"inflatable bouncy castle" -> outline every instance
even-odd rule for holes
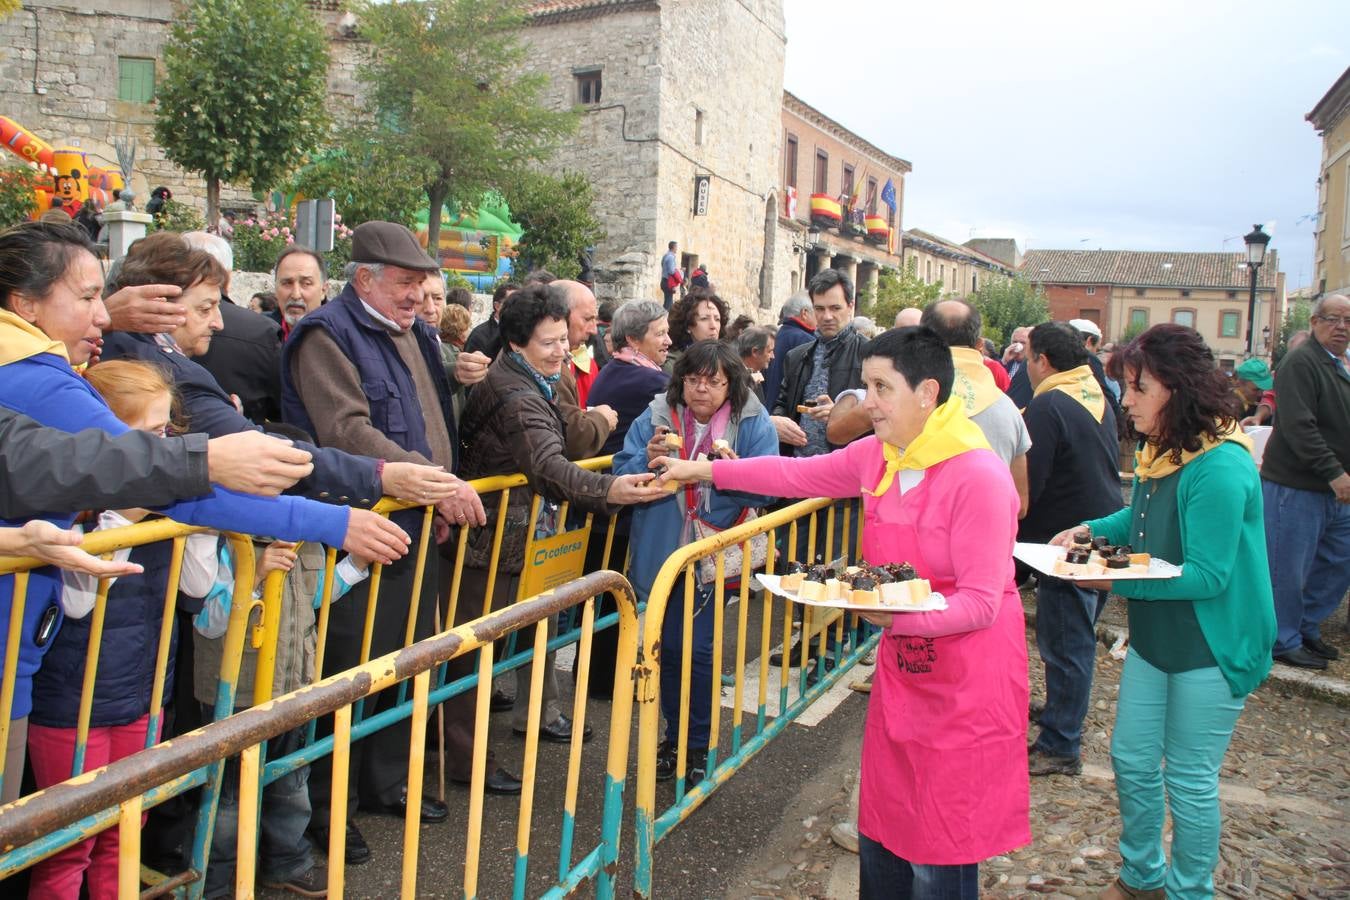
[[[73,215],[84,203],[92,201],[99,210],[113,200],[113,192],[126,186],[121,172],[91,165],[85,151],[74,147],[54,147],[11,119],[0,116],[0,143],[26,163],[39,171],[52,177],[50,186],[45,185],[37,190],[37,216],[53,207],[55,200],[59,198],[64,209]]]
[[[442,214],[437,257],[445,270],[453,272],[468,281],[475,291],[490,292],[497,279],[512,274],[516,243],[524,230],[512,221],[506,203],[498,197],[489,194],[473,211],[462,210],[456,215]],[[419,212],[416,231],[421,245],[426,247],[428,212],[424,210]]]

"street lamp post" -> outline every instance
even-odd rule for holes
[[[1262,231],[1262,225],[1255,224],[1252,231],[1244,237],[1247,253],[1247,264],[1250,275],[1250,285],[1246,343],[1248,358],[1255,355],[1255,337],[1254,320],[1256,312],[1257,283],[1258,271],[1262,264],[1270,236]]]

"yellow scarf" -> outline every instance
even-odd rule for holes
[[[922,470],[974,449],[991,449],[980,428],[967,418],[962,400],[954,394],[946,402],[937,407],[927,420],[920,434],[904,450],[887,442],[881,443],[886,464],[885,473],[874,489],[866,492],[873,496],[883,496],[891,486],[898,471],[909,469]]]
[[[984,363],[982,353],[972,348],[952,347],[951,352],[955,368],[955,377],[951,394],[960,398],[963,402],[966,416],[974,416],[991,406],[1001,394],[994,380],[992,373]]]
[[[38,328],[10,311],[0,308],[0,365],[5,365],[44,353],[50,353],[69,361],[67,350],[62,342],[53,340]]]
[[[1085,364],[1070,370],[1056,373],[1046,378],[1035,388],[1033,396],[1038,396],[1050,390],[1060,390],[1078,402],[1100,423],[1103,417],[1105,408],[1105,399],[1101,389],[1090,367]]]
[[[594,356],[593,349],[589,343],[584,343],[571,351],[570,355],[574,365],[580,373],[589,373],[591,370]]]
[[[1234,422],[1227,431],[1221,432],[1217,439],[1204,438],[1202,445],[1197,451],[1182,451],[1180,464],[1173,462],[1171,453],[1160,453],[1157,446],[1146,442],[1135,452],[1135,473],[1138,480],[1160,479],[1172,474],[1188,463],[1225,442],[1229,441],[1240,444],[1250,453],[1253,449],[1253,443]]]

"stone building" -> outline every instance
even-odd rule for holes
[[[1245,253],[1229,253],[1127,251],[1028,250],[1020,272],[1045,289],[1053,320],[1084,318],[1098,324],[1106,341],[1118,340],[1163,321],[1190,326],[1199,331],[1224,366],[1229,368],[1246,356],[1247,319],[1250,279]],[[1285,306],[1285,274],[1279,270],[1278,252],[1270,249],[1258,273],[1255,342],[1257,355],[1269,356]]]
[[[1010,276],[1014,271],[1013,267],[999,259],[965,245],[958,244],[923,230],[913,229],[904,232],[901,268],[913,267],[915,274],[926,284],[941,284],[943,296],[963,297],[978,290],[991,275]]]
[[[899,267],[905,176],[913,169],[910,163],[883,150],[789,92],[783,92],[781,112],[782,135],[781,192],[773,258],[782,263],[774,268],[762,306],[779,305],[822,268],[837,268],[849,273],[863,297],[874,287],[881,267]],[[894,207],[882,199],[888,182],[894,192]]]
[[[1350,293],[1350,67],[1305,117],[1322,136],[1322,152],[1318,183],[1318,212],[1315,259],[1315,287],[1318,296],[1328,293]]]

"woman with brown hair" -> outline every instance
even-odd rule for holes
[[[1249,441],[1238,426],[1238,403],[1209,348],[1192,328],[1160,323],[1114,353],[1107,371],[1125,388],[1122,403],[1138,442],[1131,506],[1059,533],[1052,542],[1068,547],[1079,530],[1183,566],[1182,575],[1166,580],[1117,580],[1078,584],[1085,589],[1110,589],[1128,599],[1130,646],[1122,674],[1111,753],[1122,823],[1120,876],[1102,896],[1111,900],[1211,897],[1220,841],[1219,770],[1246,697],[1270,672],[1275,620],[1266,550],[1262,492]],[[1164,857],[1163,822],[1169,805],[1174,823],[1171,862]]]
[[[671,347],[663,368],[668,374],[673,372],[675,363],[685,348],[698,341],[711,339],[720,340],[724,337],[730,318],[730,308],[718,295],[708,288],[696,288],[691,290],[672,306],[669,315],[669,332]]]

